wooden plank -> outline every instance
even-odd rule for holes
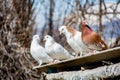
[[[120,57],[120,47],[115,47],[117,48],[114,48],[102,51],[98,52],[95,54],[85,56],[81,57],[79,57],[75,58],[62,61],[61,61],[57,63],[51,64],[43,65],[39,67],[36,68],[39,69],[40,72],[45,71],[50,68],[55,68],[53,69],[59,68],[70,67],[75,66],[82,65],[90,63],[93,63],[105,60],[112,59],[118,57]]]

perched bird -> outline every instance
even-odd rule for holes
[[[99,51],[99,50],[103,50],[108,49],[108,47],[101,36],[90,28],[86,21],[82,21],[81,23],[82,31],[82,40],[83,42],[89,49]]]
[[[49,63],[53,61],[53,59],[46,53],[45,48],[41,47],[43,46],[40,46],[39,42],[40,40],[39,35],[34,35],[32,40],[30,48],[30,52],[32,56],[39,64],[40,67],[43,63]],[[32,68],[38,67],[36,66]]]
[[[55,60],[63,60],[72,58],[73,56],[69,54],[69,53],[66,49],[56,42],[54,40],[50,35],[46,35],[44,38],[45,42],[45,48],[49,56],[50,56]]]
[[[67,42],[70,46],[76,53],[76,56],[80,55],[81,56],[86,55],[84,54],[89,53],[90,49],[88,49],[86,45],[83,44],[81,37],[81,32],[80,32],[76,30],[71,27],[67,26],[61,26],[59,29],[61,35],[62,33],[66,36]]]

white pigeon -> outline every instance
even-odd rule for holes
[[[81,56],[86,55],[87,52],[88,54],[91,50],[87,48],[87,46],[83,44],[81,37],[81,32],[80,32],[76,30],[71,27],[67,26],[61,26],[59,29],[61,35],[62,33],[66,36],[67,42],[70,46],[76,53],[76,56],[80,55]]]
[[[44,38],[45,42],[45,48],[49,56],[50,56],[55,60],[63,60],[72,58],[73,56],[69,54],[69,53],[66,49],[56,42],[54,40],[50,35],[46,35]]]
[[[43,46],[40,46],[39,42],[40,40],[39,35],[34,35],[32,40],[30,48],[30,52],[33,58],[39,63],[38,67],[42,65],[44,63],[49,63],[53,61],[53,59],[46,53],[45,48],[41,47]],[[34,66],[33,68],[35,68]],[[37,66],[36,65],[36,67],[37,67]]]

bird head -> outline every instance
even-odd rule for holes
[[[81,26],[89,25],[88,24],[86,20],[85,20],[81,22]]]
[[[44,41],[54,41],[54,40],[50,35],[46,35],[45,37],[44,35]]]
[[[85,20],[81,22],[81,26],[84,27],[89,27],[87,28],[91,29],[89,26],[88,22]]]
[[[87,33],[94,31],[89,27],[89,26],[86,20],[85,20],[81,22],[81,26],[82,32]]]
[[[41,41],[40,40],[39,34],[38,36],[37,34],[33,36],[33,40]]]
[[[59,29],[60,34],[63,34],[61,33],[65,34],[66,30],[66,26],[61,26]]]

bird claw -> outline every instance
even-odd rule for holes
[[[58,60],[54,60],[54,64],[55,63],[61,62]]]
[[[82,57],[83,55],[83,53],[80,53],[79,56]]]
[[[72,56],[74,56],[75,58],[76,54],[74,51],[72,54],[71,52]]]
[[[92,50],[94,51],[91,51],[87,54],[92,54],[90,55],[95,54],[96,54],[100,51]]]
[[[97,54],[99,51],[94,50],[93,53],[93,54]]]
[[[53,64],[61,61],[57,60],[55,60],[51,62],[48,64]]]

